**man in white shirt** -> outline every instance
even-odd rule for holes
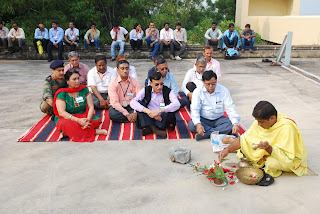
[[[108,109],[109,107],[108,90],[108,86],[111,81],[117,76],[117,72],[113,69],[111,67],[107,66],[107,60],[105,56],[103,55],[97,55],[95,58],[95,67],[91,69],[88,73],[87,78],[88,86],[93,94],[92,95],[94,105],[95,109]]]
[[[163,58],[163,50],[165,46],[168,47],[170,47],[170,58],[174,60],[175,59],[174,54],[174,49],[173,38],[174,40],[173,30],[170,28],[169,23],[166,22],[164,25],[164,27],[160,32],[160,49],[159,53]]]
[[[222,37],[223,35],[220,29],[216,28],[217,23],[216,22],[212,22],[212,24],[211,28],[207,30],[204,37],[206,38],[206,44],[204,45],[209,45],[213,47],[213,46],[217,46],[218,49],[222,50]]]
[[[25,43],[25,37],[24,30],[21,28],[19,28],[17,23],[15,21],[12,25],[13,28],[9,31],[8,36],[8,45],[10,54],[14,53],[14,49],[13,46],[14,44],[18,44],[19,48],[19,53],[22,54],[23,50],[22,51],[22,47]]]
[[[182,60],[181,56],[184,52],[186,49],[188,45],[187,40],[187,33],[184,27],[183,29],[182,26],[180,22],[179,21],[176,25],[176,29],[174,31],[174,38],[173,42],[176,49],[179,50],[179,51],[175,57],[176,60]]]
[[[8,28],[5,27],[1,21],[0,24],[0,45],[1,43],[5,50],[6,49],[8,48],[8,35],[9,31]]]
[[[195,89],[193,93],[191,107],[191,116],[192,120],[189,122],[188,127],[191,132],[196,133],[196,140],[198,140],[210,138],[210,136],[213,131],[217,131],[221,134],[239,134],[239,125],[240,118],[236,111],[235,105],[234,105],[228,89],[221,85],[217,83],[217,78],[216,74],[212,71],[205,71],[202,76],[203,86]],[[224,116],[224,111],[225,109],[229,117],[229,118]]]
[[[79,39],[79,30],[76,28],[75,27],[74,22],[69,22],[69,28],[65,31],[64,42],[66,45],[70,46],[70,51],[75,51],[76,46]]]
[[[202,76],[202,75],[206,68],[207,62],[205,57],[203,56],[201,56],[197,58],[195,65],[195,67],[189,70],[186,74],[183,82],[181,86],[182,91],[186,94],[189,99],[189,100],[191,103],[193,91],[197,88],[201,87],[203,85]]]
[[[111,46],[111,59],[113,62],[116,58],[116,52],[115,50],[118,45],[120,48],[119,55],[124,53],[125,43],[129,36],[128,32],[125,28],[121,27],[120,27],[118,23],[113,23],[113,27],[110,33],[112,40],[113,40]],[[126,38],[125,36],[126,34]]]

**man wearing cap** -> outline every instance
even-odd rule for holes
[[[60,81],[64,78],[64,62],[61,60],[56,60],[51,63],[50,67],[52,70],[52,74],[47,77],[44,82],[43,86],[43,90],[42,101],[40,105],[40,107],[41,111],[49,115],[53,115],[53,107],[52,109],[53,104],[53,100],[55,93],[58,89]]]
[[[80,56],[78,52],[72,51],[68,54],[69,63],[64,68],[64,73],[66,73],[69,69],[73,68],[79,71],[80,76],[79,79],[81,85],[87,85],[87,76],[90,69],[89,68],[87,65],[80,62]]]

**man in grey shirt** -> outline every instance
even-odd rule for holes
[[[173,43],[175,47],[175,49],[179,50],[175,57],[176,60],[182,60],[181,56],[184,52],[186,49],[188,45],[187,40],[187,33],[184,27],[183,29],[182,26],[180,22],[179,21],[176,25],[176,29],[174,31],[174,38]]]
[[[249,52],[252,53],[253,51],[252,49],[255,41],[256,33],[252,30],[250,28],[250,24],[246,24],[244,30],[242,30],[241,35],[242,51],[241,49],[242,54],[245,50],[245,47],[246,45],[249,46]]]
[[[206,45],[217,46],[218,49],[222,50],[222,37],[223,35],[220,29],[216,28],[217,23],[216,22],[212,22],[212,24],[211,28],[206,31],[205,35],[206,41]]]

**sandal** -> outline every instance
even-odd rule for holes
[[[266,173],[265,173],[264,169],[260,168],[263,172],[264,176],[260,182],[255,185],[264,186],[268,186],[272,184],[273,182],[274,184],[274,178],[270,175]]]

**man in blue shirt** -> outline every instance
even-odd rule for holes
[[[240,118],[236,111],[235,105],[234,105],[228,89],[221,85],[217,83],[217,77],[215,73],[211,70],[204,72],[202,76],[203,85],[195,89],[193,93],[191,105],[190,107],[191,111],[191,116],[192,120],[189,122],[188,127],[191,132],[197,133],[195,137],[197,141],[203,139],[210,138],[210,136],[213,131],[217,131],[221,134],[238,134],[239,130],[239,125]],[[224,116],[225,109],[229,117]]]
[[[163,84],[172,90],[177,97],[179,96],[179,90],[176,79],[173,74],[169,72],[168,64],[164,58],[160,57],[157,62],[157,67],[156,65],[157,71],[161,73],[163,78]],[[184,107],[187,103],[185,100],[181,99],[179,99],[180,105],[181,105],[180,108]]]
[[[37,26],[39,27],[35,30],[33,44],[34,44],[35,52],[35,53],[39,53],[38,52],[37,42],[40,41],[42,45],[44,52],[47,53],[47,47],[49,40],[49,34],[47,28],[44,27],[44,24],[41,23]]]
[[[65,31],[64,42],[66,45],[70,46],[70,51],[75,51],[76,46],[79,39],[79,30],[76,28],[75,27],[74,22],[69,22],[69,28]]]
[[[49,31],[49,41],[47,49],[48,51],[48,62],[50,62],[53,60],[52,57],[52,48],[53,46],[58,49],[58,59],[62,60],[63,46],[63,42],[64,32],[62,28],[58,27],[58,22],[56,21],[52,21],[52,27]]]
[[[229,25],[229,29],[224,32],[223,37],[223,49],[228,50],[229,48],[233,48],[234,50],[238,51],[240,44],[240,37],[236,30],[233,28],[235,28],[233,23],[230,23]]]

